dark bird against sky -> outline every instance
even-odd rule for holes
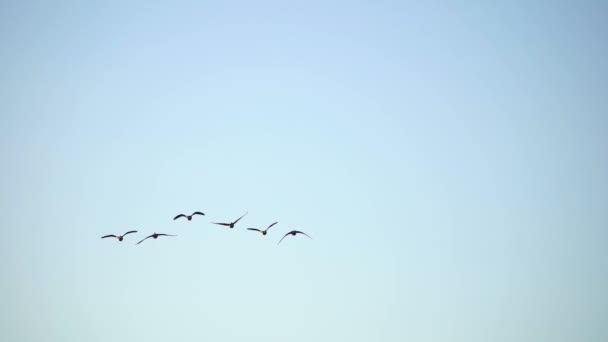
[[[160,236],[178,236],[176,235],[164,234],[160,234],[154,233],[143,239],[136,244],[137,245],[141,243],[147,239],[150,238],[152,238],[156,239]]]
[[[136,230],[132,230],[127,232],[122,235],[116,235],[110,234],[112,235],[106,235],[101,237],[102,239],[110,237],[113,237],[118,239],[118,241],[123,241],[124,236],[131,233],[137,233],[137,231]]]
[[[220,225],[227,226],[232,229],[233,227],[234,229],[235,224],[245,216],[249,213],[247,211],[246,213],[233,222],[229,223],[221,223],[211,222],[214,224]]]
[[[247,228],[247,230],[257,231],[261,233],[263,234],[261,235],[266,235],[268,230],[272,227],[278,223],[279,222],[275,222],[270,225],[264,230],[261,230],[257,228]]]
[[[188,221],[191,221],[194,215],[202,215],[204,216],[205,214],[201,212],[197,211],[190,215],[180,214],[174,217],[174,221],[175,220],[181,217],[186,217]]]
[[[289,235],[297,236],[295,235],[300,234],[307,236],[311,239],[313,239],[305,233],[301,231],[295,230],[293,230],[285,234],[277,244],[278,246],[283,239]]]

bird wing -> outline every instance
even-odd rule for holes
[[[193,213],[192,216],[195,215],[203,215],[204,217],[205,214],[201,212],[197,211]]]
[[[245,216],[249,213],[247,211],[245,214],[240,217],[235,221],[232,223],[235,224]]]
[[[186,217],[186,215],[182,214],[180,214],[176,216],[175,215],[174,220],[175,220],[181,217]]]
[[[157,236],[177,236],[177,235],[163,234],[157,234]]]
[[[140,241],[135,245],[137,245],[141,243],[147,239],[153,236],[154,235],[150,235]]]
[[[104,239],[105,238],[112,237],[116,238],[117,236],[112,234],[110,235],[103,236],[100,238]]]
[[[272,227],[278,223],[279,222],[274,222],[274,223],[267,227],[266,230],[267,231]]]
[[[277,244],[278,246],[282,240],[290,234],[292,233],[290,232],[286,234],[285,234]]]
[[[302,234],[310,238],[311,240],[312,238],[310,236],[305,233],[301,231],[296,231],[298,230],[294,231],[296,234]]]
[[[256,228],[247,228],[247,230],[249,230],[261,232],[261,230]]]
[[[230,224],[228,223],[222,223],[210,222],[213,224],[221,225],[226,226],[230,226]]]
[[[123,237],[127,235],[128,234],[133,233],[137,233],[137,231],[135,230],[131,230],[133,231],[129,231],[123,234]]]

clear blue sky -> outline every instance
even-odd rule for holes
[[[439,2],[435,3],[376,1],[214,2],[122,3],[6,1],[0,5],[0,225],[0,341],[608,341],[608,23],[605,3],[585,1]],[[203,210],[208,216],[189,221],[171,221],[176,213]],[[132,229],[141,231],[120,243],[99,237]],[[276,242],[290,229],[302,229],[314,238],[292,237],[277,247]],[[250,211],[234,231],[208,223],[234,219]],[[243,228],[276,222],[280,223],[265,237]],[[173,233],[180,236],[133,244],[151,232]]]

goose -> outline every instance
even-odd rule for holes
[[[220,225],[227,226],[232,229],[233,227],[234,229],[235,224],[245,216],[249,213],[247,211],[246,213],[233,222],[229,223],[221,223],[211,222],[214,224]]]
[[[295,235],[300,234],[307,236],[311,239],[313,239],[310,236],[305,233],[301,231],[295,230],[293,230],[284,235],[281,239],[277,244],[278,246],[283,239],[289,235],[297,236]]]
[[[197,211],[190,215],[180,214],[174,217],[174,220],[179,219],[177,218],[183,217],[187,218],[188,221],[191,221],[194,215],[202,215],[204,216],[205,214],[201,212]]]
[[[153,234],[148,236],[140,241],[135,245],[137,245],[141,243],[147,239],[150,238],[152,238],[156,239],[160,236],[178,236],[176,235],[164,234],[154,233]]]
[[[268,230],[272,227],[278,223],[279,222],[275,222],[270,225],[264,230],[261,230],[257,228],[247,228],[247,230],[257,231],[261,233],[261,234],[265,236],[266,235]]]
[[[137,231],[136,230],[132,230],[127,232],[122,235],[118,235],[118,236],[113,234],[107,235],[101,237],[102,239],[110,237],[113,237],[118,239],[118,241],[123,241],[124,236],[131,233],[137,233]]]

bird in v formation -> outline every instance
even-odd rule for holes
[[[150,235],[138,242],[137,245],[138,245],[144,241],[149,238],[157,239],[160,236],[164,236],[173,237],[178,235],[165,234],[161,233],[154,233]]]
[[[101,237],[102,239],[110,237],[114,237],[115,238],[119,241],[123,241],[124,236],[125,236],[131,233],[137,233],[137,231],[136,230],[132,230],[127,232],[122,235],[116,235],[112,234],[103,236]]]
[[[232,222],[228,223],[223,223],[211,222],[214,224],[220,225],[227,226],[232,229],[233,227],[234,229],[235,224],[239,222],[242,218],[248,214],[248,212],[247,212],[244,214],[236,220]]]
[[[278,223],[279,222],[275,222],[270,225],[264,230],[263,230],[256,228],[247,228],[247,230],[257,231],[261,233],[262,235],[266,235],[268,230],[272,227]]]
[[[277,244],[277,245],[280,244],[283,239],[289,235],[297,236],[295,235],[300,234],[307,236],[311,239],[313,239],[310,236],[305,233],[301,231],[295,230],[293,230],[285,234]]]
[[[194,215],[200,215],[204,216],[205,214],[199,211],[196,211],[190,215],[180,214],[176,216],[175,216],[173,220],[177,220],[178,218],[183,217],[187,218],[188,221],[191,221]]]

